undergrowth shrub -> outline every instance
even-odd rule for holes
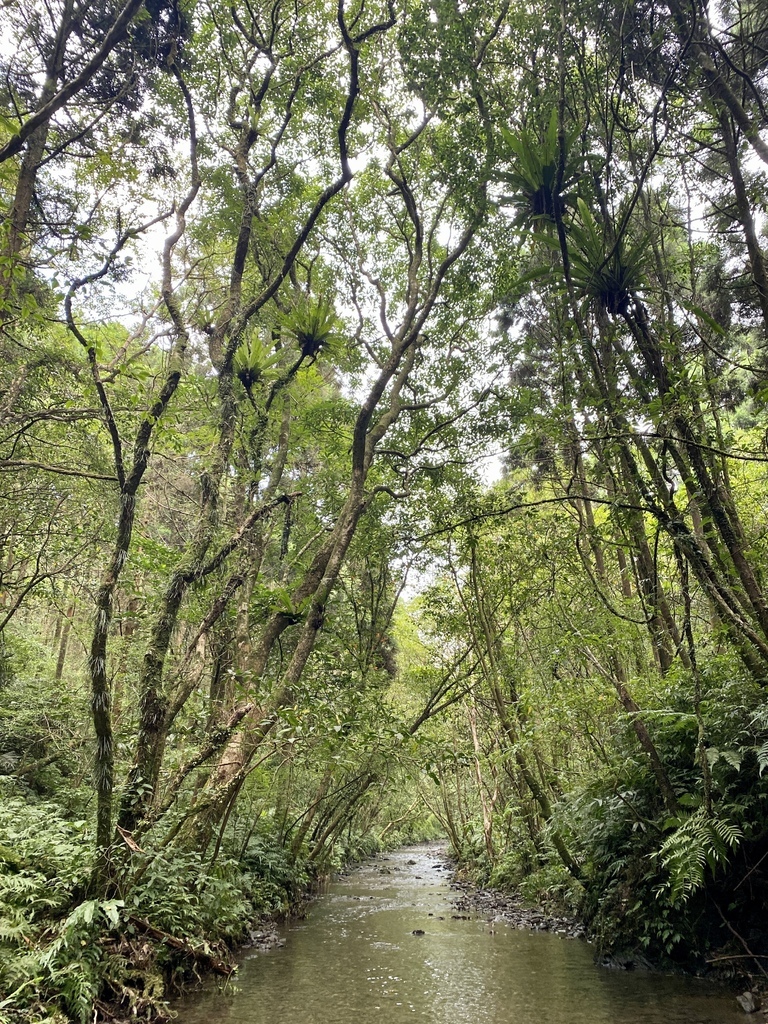
[[[215,956],[217,942],[241,942],[259,917],[285,909],[293,896],[307,881],[306,872],[292,864],[275,843],[256,836],[240,861],[223,851],[213,862],[195,851],[167,848],[134,855],[114,900],[86,899],[92,867],[93,834],[87,820],[67,817],[61,807],[49,801],[35,801],[3,779],[0,816],[0,1020],[24,1023],[62,1018],[83,1024],[92,1020],[94,1007],[102,997],[115,1002],[135,1019],[153,1018],[167,991],[195,971],[195,960],[164,941],[149,941],[142,922]]]
[[[274,913],[282,910],[306,888],[310,880],[305,864],[302,859],[294,860],[286,847],[282,845],[277,835],[269,829],[265,828],[256,831],[250,836],[240,857],[241,868],[248,873],[254,901],[259,905],[261,913]]]
[[[262,848],[258,854],[248,851],[240,861],[222,854],[212,863],[195,851],[170,849],[149,853],[144,867],[136,868],[136,878],[125,891],[126,908],[134,915],[148,919],[157,927],[173,935],[237,942],[245,937],[249,928],[259,917],[286,909],[292,893],[300,883],[300,876],[281,863],[278,870],[275,856],[269,865]]]
[[[237,940],[254,915],[246,892],[247,882],[235,863],[227,859],[220,859],[210,868],[197,851],[170,850],[150,854],[144,867],[137,868],[138,880],[130,884],[125,893],[126,908],[134,915],[151,920],[152,924],[170,934],[186,937],[204,936]]]
[[[12,993],[0,1003],[0,1009],[26,1009],[33,1014],[36,1010],[36,1003],[59,1005],[72,1020],[85,1024],[92,1020],[94,1003],[112,966],[107,960],[101,940],[103,933],[120,927],[122,902],[113,900],[102,901],[88,900],[79,904],[55,929],[55,937],[44,946],[27,952],[3,965],[5,974],[12,987]]]
[[[88,822],[82,819],[67,819],[57,804],[47,801],[32,802],[16,793],[8,782],[0,782],[0,911],[0,941],[28,941],[49,919],[58,917],[69,908],[78,893],[84,894],[91,865],[91,835]]]
[[[527,874],[519,884],[518,891],[524,905],[532,907],[540,907],[547,913],[555,915],[571,915],[577,913],[582,895],[582,888],[563,866],[553,861]]]
[[[636,950],[651,958],[663,961],[674,958],[677,948],[694,942],[694,933],[686,914],[658,894],[665,876],[658,854],[664,835],[663,827],[665,815],[649,769],[637,758],[627,757],[621,766],[621,777],[603,777],[570,796],[557,809],[566,822],[582,866],[583,893],[580,910],[601,952],[623,953]]]
[[[653,723],[654,742],[677,797],[678,811],[674,815],[665,807],[649,764],[638,751],[628,730],[617,744],[617,760],[600,775],[562,801],[557,813],[583,865],[585,892],[582,910],[600,947],[610,951],[640,950],[655,961],[699,965],[709,949],[733,939],[727,923],[738,932],[762,931],[754,909],[763,902],[766,885],[761,866],[768,849],[768,748],[768,714],[763,693],[736,675],[724,677],[729,665],[715,661],[704,673],[701,709],[704,744],[699,748],[699,725],[692,711],[691,681],[684,678],[667,679],[667,690],[658,694],[664,712],[646,717]]]
[[[523,815],[518,807],[511,805],[504,808],[494,816],[494,835],[502,837],[502,848],[493,866],[489,880],[490,885],[505,891],[516,890],[520,883],[541,865],[541,857],[532,840],[529,827]]]
[[[91,794],[83,784],[88,779],[88,770],[83,751],[85,731],[82,726],[86,697],[74,686],[64,686],[53,678],[52,668],[45,660],[43,646],[36,641],[13,635],[7,639],[0,652],[0,775],[23,785],[35,796],[53,797],[70,808],[82,810]]]
[[[86,1022],[92,1014],[93,1000],[101,983],[101,948],[96,940],[104,927],[117,926],[119,903],[78,902],[84,896],[91,865],[89,823],[65,818],[57,805],[47,801],[31,802],[14,791],[8,779],[3,781],[0,804],[0,834],[4,838],[0,851],[0,1016],[35,1019],[46,1003],[60,1006],[71,1019]]]

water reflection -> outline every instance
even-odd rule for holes
[[[430,1024],[732,1024],[744,1021],[733,997],[695,979],[609,971],[594,967],[589,945],[549,934],[517,931],[479,918],[463,920],[452,917],[447,872],[440,868],[440,849],[422,846],[379,858],[336,883],[313,906],[307,919],[285,928],[286,946],[271,952],[245,955],[234,994],[212,992],[179,1006],[178,1024],[359,1024],[374,1019],[381,1024],[402,1024],[416,1021]]]

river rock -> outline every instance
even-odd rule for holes
[[[759,1008],[760,1004],[755,995],[756,994],[749,990],[737,996],[736,997],[736,1001],[744,1012],[744,1013],[749,1014],[756,1012]]]
[[[260,951],[265,951],[281,947],[285,945],[285,941],[279,934],[275,925],[269,922],[265,922],[257,928],[249,929],[249,942],[245,945]]]

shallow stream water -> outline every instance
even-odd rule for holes
[[[610,970],[593,965],[593,948],[581,941],[547,933],[521,931],[481,915],[456,918],[441,847],[423,844],[373,859],[334,883],[311,906],[306,919],[289,923],[281,930],[285,945],[267,952],[244,952],[233,991],[211,991],[176,1005],[178,1024],[349,1024],[423,1022],[431,1024],[745,1024],[733,994],[698,979]]]

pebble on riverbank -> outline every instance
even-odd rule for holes
[[[572,938],[586,939],[586,929],[580,921],[568,917],[548,915],[541,910],[526,908],[521,905],[517,897],[492,889],[475,889],[471,883],[455,879],[450,885],[458,894],[452,901],[456,910],[461,913],[469,911],[489,915],[489,922],[502,922],[514,928],[536,931],[546,931]]]
[[[276,924],[266,921],[260,923],[258,929],[253,929],[249,930],[249,941],[245,943],[243,948],[250,948],[265,951],[276,948],[282,948],[285,944],[285,940],[279,934]]]

